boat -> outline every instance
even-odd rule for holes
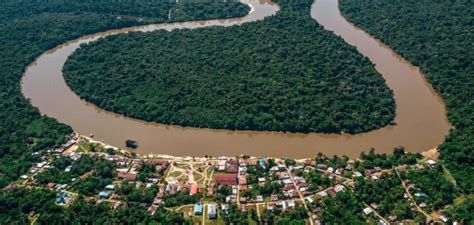
[[[138,142],[133,140],[127,140],[125,141],[126,147],[131,148],[137,148],[138,146]]]

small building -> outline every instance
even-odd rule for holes
[[[198,185],[196,184],[191,184],[190,188],[190,192],[189,193],[191,196],[196,194],[198,191]]]
[[[99,197],[104,198],[108,198],[110,195],[110,193],[108,192],[103,191],[99,193]]]
[[[247,181],[246,176],[240,176],[239,179],[239,184],[242,185],[246,185],[247,183]]]
[[[293,200],[288,200],[287,202],[288,208],[295,208],[296,206],[296,202]]]
[[[430,166],[432,166],[432,167],[436,165],[436,161],[430,159],[429,161],[428,159],[426,163]]]
[[[329,173],[333,173],[334,172],[334,168],[330,167],[327,169],[328,174]]]
[[[449,222],[448,221],[448,217],[447,219],[444,215],[440,215],[439,218],[439,219],[445,223]]]
[[[217,174],[213,176],[214,182],[219,185],[237,185],[237,174]]]
[[[222,204],[221,207],[221,209],[224,214],[228,214],[229,210],[229,205],[227,204]]]
[[[129,173],[119,172],[117,175],[118,178],[120,178],[131,181],[137,180],[135,179],[139,176],[137,175],[139,174],[135,173],[127,172]]]
[[[366,215],[370,215],[372,213],[372,209],[368,207],[364,209],[363,210],[364,214]]]
[[[192,211],[194,211],[194,215],[202,215],[202,205],[200,203],[196,203],[194,206],[194,210]]]
[[[330,188],[327,190],[327,195],[328,193],[331,197],[335,198],[333,197],[336,197],[337,194],[335,190],[333,189],[335,188]]]
[[[334,189],[335,189],[336,193],[340,192],[345,190],[345,187],[342,185],[336,185]]]
[[[207,204],[207,209],[208,219],[217,219],[217,208],[216,204],[209,204],[208,206]]]

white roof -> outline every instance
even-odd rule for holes
[[[368,207],[364,209],[363,211],[366,215],[370,215],[368,214],[372,213],[372,209]]]

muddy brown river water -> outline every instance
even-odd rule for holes
[[[123,148],[127,139],[137,140],[140,146],[135,152],[145,154],[151,153],[184,156],[222,155],[233,156],[243,154],[258,156],[268,156],[302,158],[311,157],[320,152],[330,155],[346,155],[350,157],[357,157],[361,151],[375,148],[377,152],[390,153],[395,146],[405,146],[408,151],[417,152],[434,148],[442,143],[450,128],[444,103],[418,69],[402,58],[388,47],[348,22],[340,14],[337,0],[316,0],[311,9],[311,16],[326,29],[342,37],[347,43],[356,47],[360,53],[368,57],[393,91],[396,104],[396,126],[389,126],[376,130],[355,135],[341,134],[326,134],[312,133],[308,134],[275,132],[218,130],[173,126],[147,122],[129,118],[101,109],[79,98],[66,84],[63,77],[62,69],[68,57],[83,43],[87,43],[106,36],[133,31],[149,32],[159,29],[199,28],[209,26],[228,26],[257,21],[275,14],[278,10],[278,6],[268,1],[242,0],[252,7],[251,13],[243,18],[151,25],[109,31],[87,36],[66,43],[43,54],[27,68],[22,81],[22,91],[25,97],[31,100],[31,104],[39,109],[42,114],[49,116],[69,125],[77,132],[84,135],[95,134],[95,139]]]

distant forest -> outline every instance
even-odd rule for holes
[[[170,8],[175,13],[171,20],[190,20],[229,17],[239,17],[247,14],[250,9],[247,5],[235,2],[221,3],[215,1],[211,3],[176,4],[157,1],[107,0],[50,0],[46,1],[26,0],[0,1],[0,131],[0,189],[26,172],[34,162],[39,160],[38,156],[31,154],[33,152],[54,147],[64,143],[66,136],[72,133],[72,129],[66,125],[59,123],[54,119],[42,116],[23,96],[20,89],[20,80],[27,65],[43,52],[71,39],[108,29],[138,25],[148,22],[163,22],[168,21],[168,12]],[[4,212],[12,205],[5,202],[16,204],[23,199],[14,199],[10,196],[5,198],[6,192],[0,190],[0,224],[21,224],[26,215],[17,210],[14,215]],[[144,20],[137,20],[138,15]]]
[[[383,0],[341,0],[340,5],[341,11],[350,21],[381,40],[420,68],[434,87],[442,96],[448,106],[448,117],[454,128],[446,140],[440,147],[441,157],[455,177],[462,190],[467,194],[474,194],[474,2],[470,0],[454,0],[450,1],[416,0],[393,1]]]
[[[159,31],[148,33],[137,32],[108,37],[81,47],[68,60],[64,69],[66,81],[79,96],[107,110],[144,120],[186,126],[246,130],[263,130],[296,132],[359,133],[383,127],[395,118],[395,105],[392,93],[369,60],[359,54],[355,48],[348,45],[339,37],[325,30],[310,15],[311,0],[290,3],[278,2],[281,9],[276,15],[260,21],[231,27],[213,27],[191,30]]]

